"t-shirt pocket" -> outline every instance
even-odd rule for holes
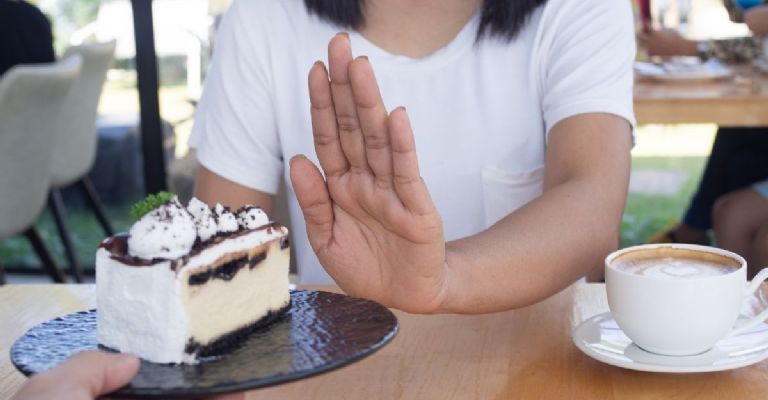
[[[489,165],[483,167],[482,174],[485,224],[487,228],[537,197],[543,192],[544,166],[535,169],[521,172],[512,172]]]

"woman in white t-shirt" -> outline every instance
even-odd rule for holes
[[[636,49],[629,1],[579,0],[350,0],[236,0],[223,20],[191,141],[201,165],[195,194],[206,202],[237,207],[244,203],[260,204],[270,212],[280,180],[291,177],[288,193],[293,239],[302,283],[328,282],[326,270],[344,291],[411,312],[489,312],[523,306],[548,297],[600,265],[604,256],[616,246],[628,182],[632,124],[632,64]]]

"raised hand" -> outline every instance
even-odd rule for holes
[[[348,36],[340,33],[329,42],[329,73],[321,62],[314,64],[309,73],[312,124],[316,153],[326,178],[306,157],[296,156],[291,161],[291,179],[305,218],[309,240],[321,263],[342,289],[352,295],[369,298],[409,312],[430,312],[438,309],[446,291],[448,268],[445,261],[445,244],[441,219],[420,176],[413,134],[406,110],[400,107],[388,114],[383,104],[371,64],[363,56],[353,60]]]

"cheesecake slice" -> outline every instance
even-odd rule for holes
[[[291,307],[288,287],[289,257],[288,229],[270,220],[259,208],[247,206],[234,213],[218,204],[213,210],[194,198],[186,208],[174,198],[151,211],[135,223],[128,234],[117,235],[102,242],[96,254],[98,340],[101,345],[122,352],[133,353],[146,360],[158,363],[194,363],[205,357],[222,354],[233,347],[255,329],[271,322]]]

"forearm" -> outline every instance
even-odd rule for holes
[[[227,179],[209,170],[201,165],[198,170],[195,182],[194,194],[197,198],[211,206],[220,203],[233,209],[236,209],[246,204],[256,205],[263,209],[269,216],[272,216],[273,204],[274,200],[272,195],[267,193],[254,190],[238,184]]]
[[[617,246],[623,200],[615,195],[606,195],[604,186],[599,181],[573,180],[556,187],[488,229],[476,235],[447,244],[447,262],[450,273],[447,293],[441,312],[469,313],[490,312],[522,307],[542,300],[561,290],[600,264],[605,256]]]
[[[474,313],[498,311],[525,306],[551,296],[601,264],[604,257],[618,245],[620,223],[626,199],[629,178],[631,138],[629,126],[623,119],[604,114],[589,114],[566,119],[553,128],[548,146],[543,194],[486,230],[470,237],[448,243],[446,247],[447,279],[438,312]]]

